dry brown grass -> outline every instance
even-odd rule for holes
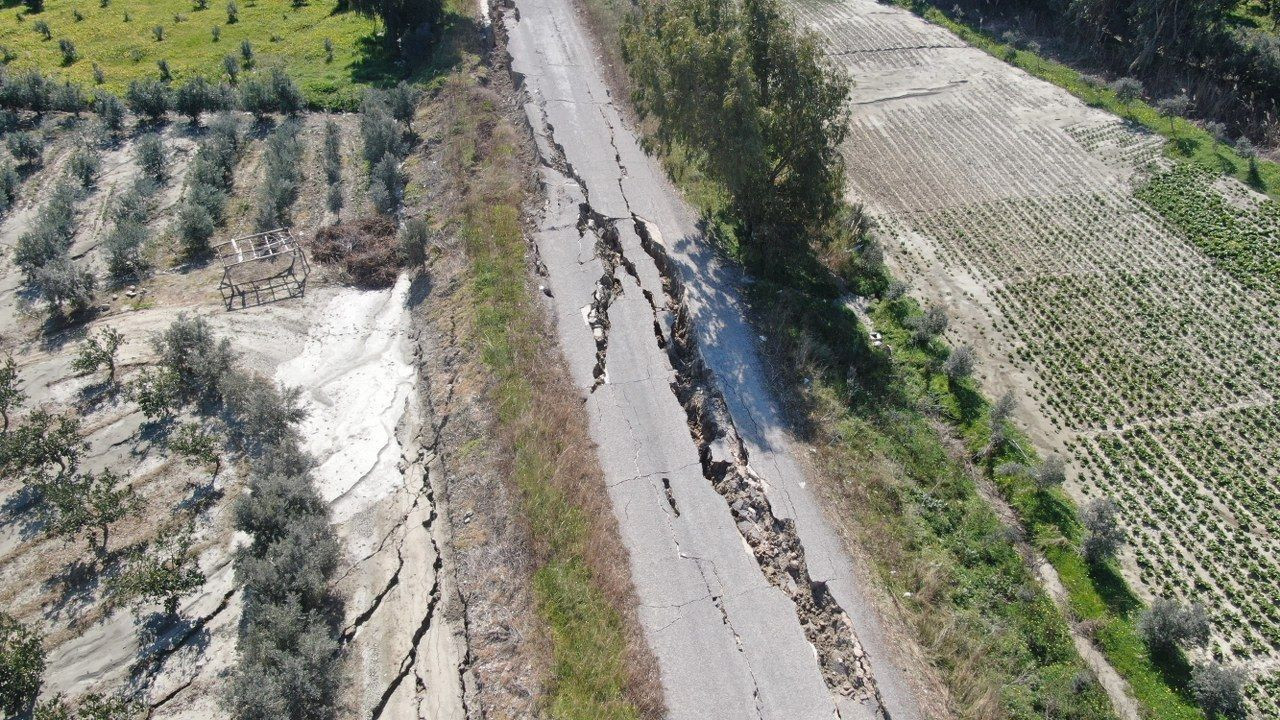
[[[583,411],[580,392],[571,384],[546,312],[531,281],[523,219],[525,209],[539,204],[532,198],[533,144],[513,99],[516,93],[505,70],[480,69],[473,73],[456,72],[432,101],[440,107],[438,124],[431,134],[439,134],[444,150],[441,164],[451,185],[444,201],[443,225],[462,239],[470,261],[470,311],[460,328],[464,343],[487,367],[491,383],[486,392],[494,407],[492,445],[500,470],[518,496],[530,539],[530,581],[544,625],[544,658],[550,680],[544,703],[554,718],[661,718],[664,709],[657,663],[645,641],[636,614],[637,601],[630,579],[628,551],[623,546]]]

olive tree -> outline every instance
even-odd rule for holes
[[[1245,674],[1238,668],[1228,667],[1215,662],[1204,664],[1194,669],[1192,677],[1192,686],[1196,699],[1208,718],[1245,718],[1246,710],[1243,689]]]
[[[1083,555],[1088,562],[1097,564],[1105,562],[1113,558],[1124,541],[1125,534],[1119,523],[1118,507],[1111,499],[1097,499],[1087,505],[1081,513],[1081,520],[1086,533],[1081,548]]]
[[[10,426],[10,413],[20,407],[26,398],[20,387],[16,363],[10,355],[0,365],[0,415],[3,419],[3,431],[7,433]]]
[[[913,330],[912,339],[918,346],[927,346],[934,338],[943,333],[947,329],[949,322],[947,315],[941,307],[931,305],[923,314],[910,321]]]
[[[19,622],[6,612],[0,611],[0,715],[7,717],[16,717],[31,707],[39,692],[46,663],[45,654],[40,634]]]
[[[148,547],[134,548],[129,552],[120,571],[108,580],[108,590],[113,602],[118,604],[160,602],[169,616],[176,615],[181,598],[203,586],[206,578],[198,565],[198,558],[193,548],[193,532],[189,525],[165,527]]]
[[[1185,605],[1172,598],[1157,598],[1141,615],[1137,626],[1139,633],[1149,648],[1154,652],[1169,652],[1184,644],[1199,647],[1208,643],[1212,631],[1208,616],[1203,607],[1197,604]]]
[[[71,368],[78,373],[85,374],[95,372],[101,368],[105,368],[107,372],[106,383],[114,382],[116,370],[116,358],[117,352],[123,340],[124,335],[112,327],[106,327],[96,336],[90,337],[81,343],[77,356],[73,359]]]

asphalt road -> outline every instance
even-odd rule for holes
[[[757,355],[757,338],[747,323],[736,290],[743,278],[715,256],[698,231],[696,219],[613,106],[587,34],[568,0],[517,0],[505,19],[514,70],[523,80],[525,107],[543,161],[539,171],[547,199],[534,236],[566,360],[583,397],[624,542],[628,546],[645,634],[658,659],[670,718],[918,718],[917,705],[838,538],[827,524],[796,458],[801,449],[789,438]],[[782,566],[769,564],[775,548],[785,549]],[[737,483],[717,482],[726,470]]]

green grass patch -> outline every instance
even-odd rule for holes
[[[514,437],[514,478],[522,493],[524,510],[534,539],[545,548],[545,559],[536,571],[534,587],[541,614],[549,625],[553,648],[554,666],[549,708],[552,717],[568,719],[638,719],[638,710],[627,700],[626,638],[620,618],[597,587],[584,559],[589,538],[588,522],[575,500],[552,483],[564,445],[563,428],[540,411],[534,379],[543,374],[536,366],[546,362],[537,310],[529,301],[518,207],[503,204],[470,214],[462,229],[472,259],[477,331],[483,359],[497,378],[495,393],[500,421]]]
[[[1152,105],[1141,100],[1126,104],[1110,89],[1090,82],[1085,75],[1066,65],[1040,55],[1002,42],[990,33],[954,19],[935,7],[910,0],[895,0],[898,4],[953,32],[966,42],[1035,76],[1065,89],[1089,105],[1106,110],[1169,140],[1165,147],[1166,155],[1176,159],[1184,159],[1221,174],[1229,175],[1274,198],[1280,199],[1280,164],[1264,160],[1257,160],[1257,174],[1252,173],[1249,160],[1241,156],[1230,146],[1218,141],[1204,129],[1184,118],[1166,118]]]
[[[36,13],[12,4],[0,12],[0,43],[14,55],[9,68],[37,68],[56,77],[81,84],[90,91],[99,86],[121,95],[131,79],[157,75],[157,61],[166,59],[176,82],[195,74],[224,79],[223,58],[229,54],[241,61],[241,42],[250,41],[258,67],[281,64],[299,84],[311,105],[330,108],[355,108],[363,85],[382,84],[399,72],[395,64],[383,53],[375,21],[350,11],[336,12],[337,0],[310,0],[297,8],[285,0],[237,0],[238,22],[228,23],[227,0],[210,0],[208,9],[196,10],[191,0],[112,0],[104,8],[98,0],[47,0],[44,11]],[[74,42],[78,59],[66,65],[58,44],[62,38]],[[40,22],[48,25],[52,39],[46,40],[36,28]],[[102,68],[103,84],[95,84],[93,64]],[[332,43],[332,61],[325,48],[326,38]],[[163,28],[163,40],[156,40],[156,28]],[[219,28],[220,40],[214,41],[214,27]]]
[[[573,457],[590,444],[567,429],[572,414],[581,412],[581,404],[557,369],[560,363],[549,348],[544,318],[529,286],[519,205],[523,197],[524,178],[515,145],[519,134],[503,119],[494,95],[477,87],[477,78],[454,75],[443,88],[451,120],[446,136],[446,164],[455,176],[468,178],[458,225],[471,261],[470,290],[474,311],[472,341],[495,380],[489,394],[496,407],[501,442],[509,443],[510,468],[535,547],[534,593],[540,615],[546,622],[552,649],[552,676],[545,708],[549,717],[565,720],[635,720],[643,715],[631,695],[633,678],[626,623],[592,564],[594,545],[602,542],[600,525],[579,488],[582,483],[603,483],[585,467],[575,467]]]

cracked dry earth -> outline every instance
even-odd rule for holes
[[[734,289],[743,279],[711,253],[693,217],[613,105],[585,31],[568,0],[518,0],[495,23],[509,38],[512,67],[538,151],[545,204],[537,214],[533,244],[572,379],[582,394],[640,602],[639,620],[658,661],[667,708],[671,718],[921,718],[913,675],[903,669],[897,648],[887,643],[867,591],[806,485],[804,470],[766,383],[743,307]]]
[[[393,289],[381,291],[342,290],[329,299],[309,331],[301,354],[278,367],[277,380],[283,385],[303,387],[307,416],[300,429],[306,448],[320,463],[313,474],[318,491],[331,505],[333,522],[345,548],[346,566],[338,572],[336,587],[347,602],[341,641],[348,656],[351,679],[347,702],[355,718],[464,718],[465,639],[456,624],[445,620],[445,609],[455,596],[445,569],[443,529],[438,525],[435,468],[444,419],[436,420],[420,406],[417,369],[420,347],[408,316],[411,294],[410,278],[402,275]]]

